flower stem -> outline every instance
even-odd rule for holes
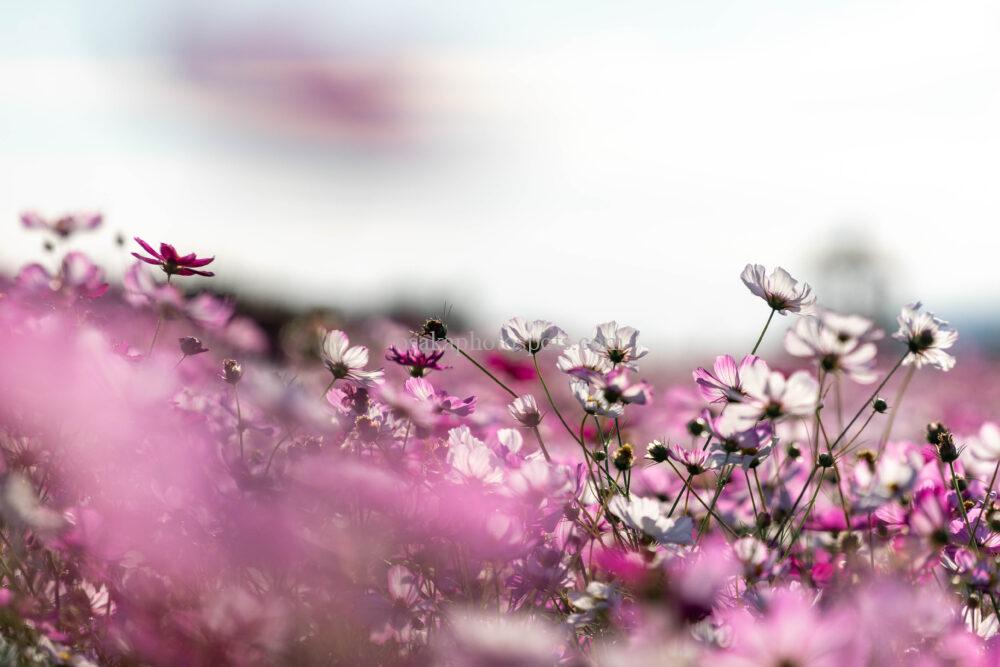
[[[755,355],[758,349],[761,344],[776,311],[775,309],[772,309],[766,322],[750,354]]]
[[[564,419],[554,401],[544,379],[543,375],[540,370],[537,359],[537,354],[533,352],[532,357],[536,372],[544,392],[549,403],[562,425],[572,438],[576,439],[577,435]]]
[[[975,538],[975,534],[972,530],[961,494],[953,461],[949,461],[949,467],[952,478],[952,484],[956,494],[956,502],[960,510],[966,528],[969,533],[969,542],[978,556],[979,554],[979,547]]]
[[[973,528],[973,535],[977,531],[983,515],[987,509],[990,499],[990,495],[997,478],[998,472],[1000,472],[1000,460],[995,467],[989,484],[985,492],[985,496],[983,502],[983,506],[980,510]]]
[[[551,463],[552,460],[546,447],[541,435],[539,428],[536,426],[532,428],[538,441],[540,448],[543,454],[546,461]]]
[[[482,365],[448,338],[444,338],[445,341],[462,356],[484,373],[511,396],[516,398],[517,394],[491,372]]]
[[[892,405],[888,421],[884,430],[879,444],[878,453],[881,454],[891,435],[896,415],[898,412],[904,395],[915,373],[916,366],[912,365],[909,369],[902,382]]]
[[[853,426],[864,411],[869,406],[886,384],[899,368],[910,353],[908,350],[896,363],[883,379],[863,405],[859,409],[846,426],[834,440],[830,445],[829,450],[833,451],[847,433]]]

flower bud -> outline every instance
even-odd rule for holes
[[[631,468],[634,462],[634,451],[632,445],[626,443],[616,450],[612,458],[613,465],[620,471],[625,471]]]
[[[419,335],[435,340],[444,340],[447,336],[447,327],[442,320],[435,318],[429,318],[424,322]]]
[[[602,451],[593,452],[592,457],[596,462],[603,462],[606,458],[606,454]]]
[[[686,426],[689,433],[693,436],[697,437],[702,435],[707,431],[708,427],[707,423],[704,418],[699,417],[689,421]]]
[[[949,432],[948,428],[939,422],[932,422],[926,426],[926,435],[928,443],[938,446],[941,436]]]
[[[655,440],[647,446],[647,458],[657,463],[665,462],[668,458],[668,447],[658,440]]]
[[[817,459],[817,466],[824,468],[831,468],[834,464],[834,460],[833,456],[829,453],[824,452],[819,455]]]
[[[885,413],[888,409],[888,404],[882,397],[878,397],[874,399],[872,404],[873,410],[878,413]]]
[[[241,363],[234,359],[226,359],[223,363],[223,372],[222,379],[226,382],[235,386],[242,379],[243,371]]]
[[[945,463],[949,463],[953,462],[959,458],[959,452],[952,434],[947,432],[938,437],[938,448],[940,460]]]
[[[801,450],[794,444],[789,444],[786,450],[787,456],[792,459],[797,460],[801,455]]]
[[[187,336],[178,339],[181,352],[186,356],[192,356],[209,351],[198,338]]]
[[[770,513],[765,511],[761,511],[757,516],[756,521],[756,526],[760,529],[765,529],[769,527],[772,523],[772,517]]]

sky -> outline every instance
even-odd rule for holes
[[[838,249],[865,248],[893,306],[918,299],[958,325],[990,317],[1000,295],[996,256],[1000,243],[1000,6],[986,2],[508,2],[110,2],[40,2],[0,4],[0,230],[0,265],[8,270],[39,253],[39,239],[17,230],[17,212],[101,209],[110,229],[215,255],[220,285],[301,305],[328,304],[364,309],[407,300],[436,307],[447,300],[488,331],[512,315],[554,319],[575,336],[587,335],[594,323],[616,318],[677,349],[752,340],[768,312],[737,279],[747,261],[785,267],[846,307],[872,276],[830,275],[822,259]],[[120,271],[125,265],[104,237],[80,244]]]

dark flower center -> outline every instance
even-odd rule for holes
[[[327,366],[335,379],[342,379],[348,376],[349,368],[342,362],[335,363],[328,363]]]
[[[625,360],[627,356],[626,352],[620,349],[608,349],[608,356],[611,362],[616,364],[620,363]]]
[[[764,411],[764,416],[768,418],[773,419],[782,416],[782,407],[780,403],[770,402],[766,407]]]
[[[826,354],[821,359],[821,365],[824,371],[830,372],[838,369],[839,365],[839,359],[838,355],[832,354]]]
[[[915,336],[910,339],[909,344],[909,348],[911,352],[919,352],[929,348],[935,343],[935,335],[933,331],[928,329],[924,329]]]

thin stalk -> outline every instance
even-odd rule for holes
[[[783,530],[793,517],[798,506],[808,489],[816,473],[819,470],[820,466],[815,464],[791,509],[787,515],[779,526],[774,538],[775,544],[779,543]]]
[[[576,434],[564,419],[554,401],[545,382],[537,361],[537,354],[533,352],[532,357],[536,372],[547,399],[553,410],[565,429],[572,438],[576,439]]]
[[[728,476],[731,474],[733,466],[730,466],[727,470],[728,460],[730,455],[728,451],[721,468],[715,492],[710,505],[708,514],[703,521],[699,529],[698,540],[707,528],[714,509],[720,495],[723,489],[728,482]]]
[[[975,538],[975,534],[972,530],[961,494],[953,462],[951,460],[948,465],[952,476],[952,482],[956,495],[956,501],[961,513],[966,528],[969,532],[970,539],[969,542],[978,556],[979,552],[979,545]]]
[[[546,447],[541,435],[539,428],[536,426],[532,428],[538,441],[540,448],[543,454],[546,461],[551,463],[552,460]]]
[[[792,537],[786,549],[783,553],[782,558],[790,552],[801,533],[804,528],[805,524],[808,520],[809,515],[812,510],[825,477],[826,468],[823,468],[820,478],[809,502],[804,510],[802,521]]]
[[[894,404],[891,407],[891,413],[888,420],[879,443],[878,454],[881,454],[891,435],[896,415],[902,402],[905,393],[914,375],[916,369],[916,365],[911,365],[901,384],[894,400]]]
[[[859,409],[852,418],[844,429],[840,433],[830,446],[831,451],[837,446],[847,433],[853,426],[864,411],[866,407],[870,407],[871,403],[879,394],[889,380],[899,368],[910,353],[907,351],[896,363],[879,384],[871,395]]]
[[[720,525],[721,526],[735,537],[739,537],[739,534],[722,519],[692,488],[688,479],[685,483],[689,497],[692,494],[700,504],[707,509],[710,515],[717,520]],[[672,462],[668,461],[671,467],[683,482],[684,478],[680,471],[674,466]]]
[[[511,396],[516,398],[517,394],[491,372],[487,369],[448,338],[443,339],[462,356],[484,373]]]
[[[237,430],[239,441],[241,462],[244,462],[244,427],[240,401],[237,386],[233,383],[233,391],[236,405],[238,421],[237,426]]]
[[[774,309],[772,309],[762,331],[761,332],[750,354],[755,355],[758,349],[761,344],[775,313],[778,312]]]
[[[1000,472],[1000,460],[995,467],[989,484],[986,490],[982,508],[980,510],[973,528],[973,535],[978,529],[982,517],[985,512],[989,502],[992,490],[997,478],[998,472]]]

